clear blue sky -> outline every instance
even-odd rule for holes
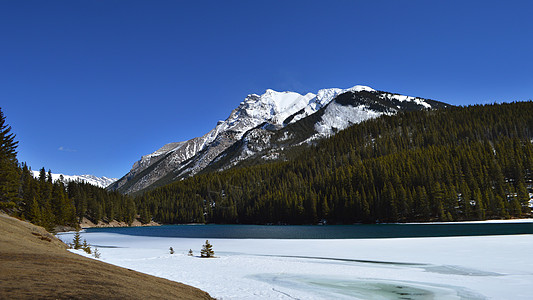
[[[166,143],[185,140],[205,134],[224,118],[250,93],[263,93],[266,89],[291,90],[304,93],[332,87],[347,88],[357,84],[367,85],[376,89],[439,100],[457,105],[533,99],[533,1],[293,1],[152,1],[114,0],[88,1],[0,1],[0,105],[19,140],[19,161],[25,161],[34,169],[44,167],[58,173],[121,177],[141,155],[150,153]]]

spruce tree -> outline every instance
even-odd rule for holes
[[[523,179],[524,178],[520,178],[519,181],[517,188],[517,194],[518,200],[523,209],[526,209],[526,212],[529,202],[529,195],[527,190],[524,184]]]
[[[212,250],[212,246],[209,242],[207,239],[201,250],[201,257],[205,257],[208,258],[210,257],[214,257],[214,251]]]
[[[11,127],[6,122],[5,117],[0,107],[0,209],[7,209],[11,210],[17,207],[19,200],[17,196],[19,187],[20,169],[18,165],[16,149],[19,141],[15,141],[15,134],[11,133]]]
[[[86,253],[91,254],[91,249],[89,245],[85,239],[84,239],[83,243],[81,247]]]
[[[80,232],[78,231],[75,232],[72,245],[72,248],[77,249],[83,248],[82,247]]]

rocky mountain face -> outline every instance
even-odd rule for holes
[[[239,164],[253,164],[271,160],[286,159],[292,149],[314,143],[318,140],[332,135],[339,131],[359,122],[385,114],[390,115],[402,111],[436,109],[448,106],[442,102],[378,91],[366,86],[356,86],[348,89],[322,89],[315,94],[311,93],[303,95],[293,92],[277,92],[269,89],[262,95],[253,94],[246,97],[225,121],[219,121],[215,128],[203,136],[182,142],[169,143],[153,153],[144,156],[134,164],[129,173],[108,187],[126,193],[135,193],[151,187],[158,186],[191,176],[203,171],[225,170]]]

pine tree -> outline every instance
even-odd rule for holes
[[[80,233],[81,232],[77,231],[76,232],[74,235],[72,246],[74,249],[78,249],[82,248],[81,238]]]
[[[41,212],[39,208],[38,202],[36,200],[35,195],[32,195],[31,198],[27,204],[27,210],[25,213],[26,218],[31,222],[38,225],[42,223],[42,217]]]
[[[81,247],[81,249],[83,249],[86,253],[91,254],[92,252],[90,247],[85,239],[84,239],[83,243]]]
[[[208,258],[210,257],[214,257],[214,251],[212,250],[212,246],[209,242],[207,239],[201,250],[201,257],[205,257]]]
[[[522,213],[521,208],[520,202],[519,202],[517,198],[513,198],[513,200],[511,200],[511,209],[513,216],[518,217],[520,217]]]
[[[478,188],[474,193],[474,200],[476,207],[477,220],[485,220],[485,211],[484,204],[482,200],[482,197],[481,192]]]
[[[54,224],[55,220],[51,205],[52,187],[52,183],[47,180],[47,174],[44,167],[40,169],[39,178],[38,190],[39,198],[38,196],[39,205],[41,212],[41,223],[40,225],[48,229],[52,229]]]
[[[523,209],[527,209],[529,200],[529,196],[526,188],[525,187],[523,180],[523,178],[520,178],[517,188],[517,193],[518,201],[522,207]]]
[[[5,117],[0,107],[0,209],[13,209],[17,207],[19,200],[17,196],[19,186],[20,170],[18,166],[17,155],[16,149],[19,141],[15,141],[15,134],[11,133],[10,134],[11,128],[6,122]]]

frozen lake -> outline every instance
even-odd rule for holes
[[[204,259],[197,257],[207,237],[175,237],[122,234],[112,229],[83,232],[82,237],[99,249],[102,261],[194,286],[206,291],[218,299],[531,299],[531,287],[533,283],[533,264],[531,257],[533,250],[533,234],[447,237],[357,239],[352,238],[334,239],[266,239],[208,238],[218,258]],[[72,233],[58,235],[65,241],[72,241]],[[196,256],[186,256],[190,248]],[[173,247],[175,253],[171,255],[168,247]]]

